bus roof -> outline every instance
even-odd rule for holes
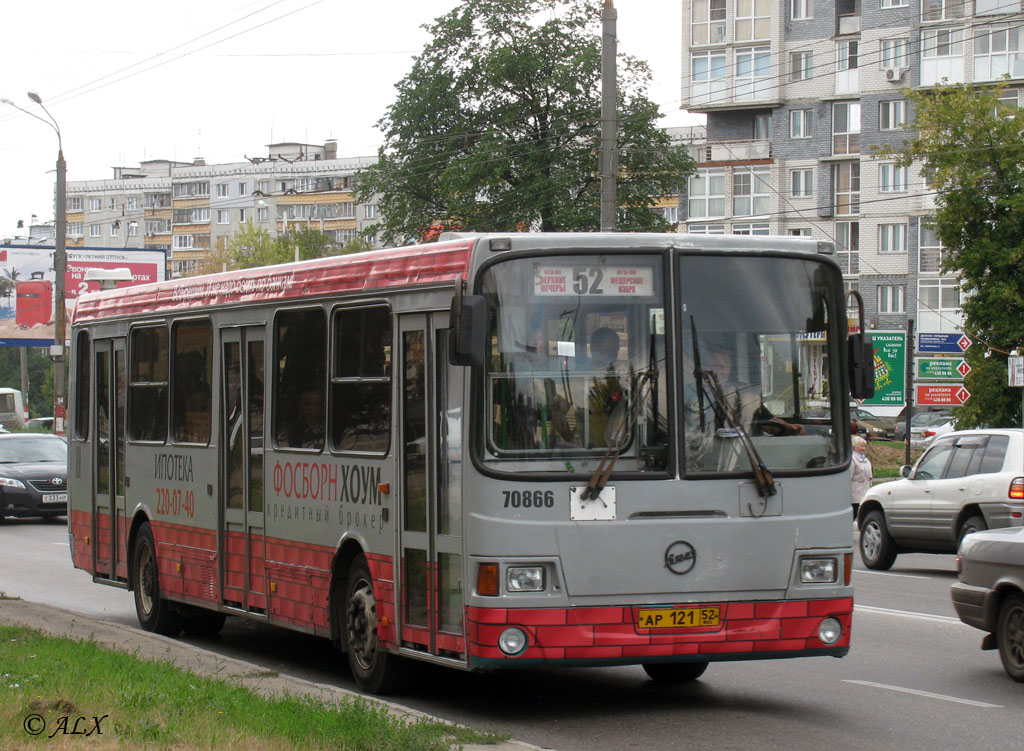
[[[353,292],[419,285],[453,282],[459,274],[467,275],[474,239],[366,252],[173,280],[88,293],[78,298],[73,321],[77,323],[124,315],[132,316],[158,311],[176,311],[271,299],[283,301],[294,300],[341,292]]]

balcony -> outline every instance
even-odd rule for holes
[[[719,141],[693,145],[688,148],[690,155],[699,163],[713,163],[746,162],[758,160],[767,160],[772,158],[771,145],[770,140],[757,140]]]
[[[845,14],[837,16],[837,35],[850,35],[859,34],[861,30],[860,14]]]

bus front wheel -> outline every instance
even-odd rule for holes
[[[353,562],[348,574],[343,604],[344,610],[344,643],[353,677],[360,688],[369,693],[384,694],[392,692],[399,683],[402,671],[401,658],[386,651],[379,642],[379,625],[372,577],[365,557],[360,555]]]
[[[167,636],[176,636],[182,629],[181,619],[169,601],[163,599],[160,594],[159,575],[155,544],[151,528],[148,522],[141,525],[138,531],[132,553],[132,564],[134,596],[138,620],[143,629]]]
[[[703,661],[701,662],[669,663],[645,663],[641,666],[654,683],[679,684],[693,681],[699,678],[706,670],[709,662]]]

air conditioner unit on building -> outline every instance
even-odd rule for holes
[[[892,82],[897,82],[903,79],[909,68],[903,68],[891,67],[885,69],[885,76],[887,81]]]

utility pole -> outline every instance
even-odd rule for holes
[[[907,334],[906,353],[906,386],[905,395],[907,406],[905,441],[905,464],[911,465],[911,442],[910,427],[913,415],[913,404],[915,395],[914,382],[915,368],[913,354],[916,349],[914,339],[914,319],[908,319],[906,328]]]
[[[600,228],[602,232],[615,232],[617,211],[616,182],[618,167],[617,140],[617,80],[616,61],[617,43],[616,39],[617,13],[612,0],[605,0],[601,15],[602,21],[602,84],[600,152],[599,156],[600,176]]]

